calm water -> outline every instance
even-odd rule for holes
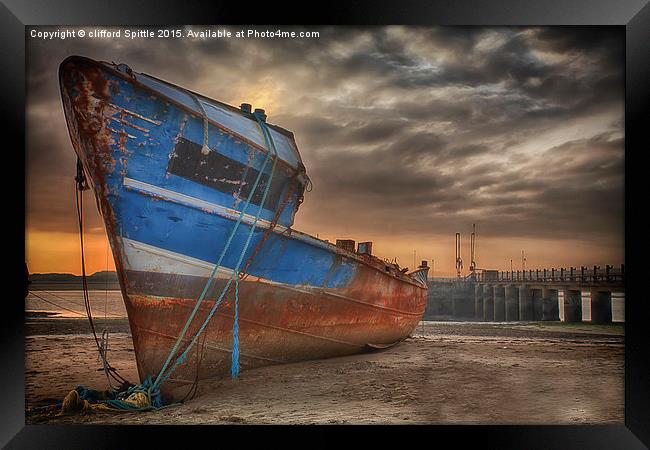
[[[83,290],[67,290],[63,291],[51,290],[35,290],[30,292],[25,302],[25,309],[28,316],[33,317],[68,318],[86,318],[86,313],[84,303]],[[92,314],[94,318],[126,318],[127,315],[120,290],[90,290],[89,295]]]

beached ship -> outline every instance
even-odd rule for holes
[[[72,144],[93,190],[106,227],[131,328],[140,379],[160,372],[176,342],[181,342],[176,354],[189,347],[203,323],[207,324],[195,345],[160,390],[169,398],[176,397],[197,379],[221,375],[230,371],[235,308],[234,295],[237,288],[239,354],[242,368],[357,353],[391,345],[409,336],[423,315],[427,294],[427,263],[409,272],[372,255],[371,244],[342,240],[335,245],[291,228],[309,182],[292,132],[266,122],[265,112],[243,103],[238,109],[145,74],[135,72],[128,66],[73,56],[60,63],[59,76],[63,105]],[[206,321],[227,284],[231,286],[210,320]],[[192,320],[188,321],[202,293],[204,298]]]

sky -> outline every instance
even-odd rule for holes
[[[319,31],[318,38],[273,39],[263,38],[123,38],[94,38],[40,39],[27,37],[26,256],[30,272],[80,272],[80,253],[74,194],[75,155],[70,143],[61,104],[57,78],[58,64],[72,53],[122,64],[232,105],[247,102],[266,110],[268,121],[293,131],[313,186],[297,214],[294,228],[333,242],[338,238],[373,242],[373,253],[412,268],[414,259],[433,261],[435,277],[455,275],[455,232],[461,232],[465,274],[470,264],[469,236],[476,223],[476,260],[479,268],[505,270],[521,268],[521,252],[526,251],[526,269],[624,263],[624,30],[620,27],[389,27],[353,27],[280,28],[284,31]],[[86,270],[114,270],[103,226],[91,194],[86,192]],[[236,31],[252,27],[211,27]],[[40,27],[36,29],[54,31],[58,27]]]

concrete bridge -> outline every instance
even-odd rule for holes
[[[609,265],[602,269],[598,265],[591,268],[548,269],[504,272],[487,270],[464,279],[445,282],[431,281],[429,288],[429,304],[424,318],[430,319],[443,315],[452,318],[491,321],[550,321],[608,323],[615,322],[624,322],[625,276],[624,266],[614,267]]]

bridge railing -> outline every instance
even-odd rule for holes
[[[604,282],[615,283],[624,282],[625,272],[624,263],[618,267],[607,265],[603,268],[596,266],[589,267],[583,266],[579,268],[571,267],[568,269],[564,268],[560,268],[508,271],[483,271],[478,274],[478,281],[487,282],[565,282],[596,283]]]

